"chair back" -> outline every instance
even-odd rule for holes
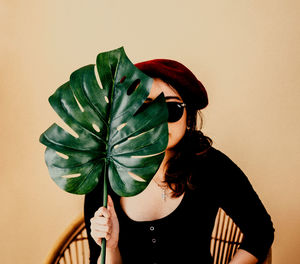
[[[49,254],[44,264],[89,264],[89,250],[87,234],[83,214],[79,215],[67,229],[58,240],[56,244]]]
[[[227,264],[232,258],[238,249],[243,239],[243,234],[239,228],[227,214],[220,208],[217,214],[215,221],[214,228],[212,233],[211,244],[211,254],[214,260],[213,264]],[[270,249],[267,259],[261,264],[271,264],[271,250]]]

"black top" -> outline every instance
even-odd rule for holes
[[[197,188],[187,189],[180,204],[171,214],[159,220],[138,222],[130,219],[120,207],[120,197],[110,190],[120,225],[119,246],[122,258],[124,264],[173,263],[201,263],[205,264],[212,263],[212,258],[210,254],[210,247],[211,235],[216,215],[219,207],[225,211],[239,227],[244,234],[244,238],[240,247],[254,255],[260,260],[264,260],[274,239],[274,229],[269,215],[243,172],[225,154],[211,147],[208,152],[196,159],[197,165],[192,178],[193,185]],[[94,241],[90,235],[90,220],[98,208],[102,206],[102,187],[100,183],[92,192],[85,197],[85,218],[90,250],[90,263],[97,263],[101,248]]]

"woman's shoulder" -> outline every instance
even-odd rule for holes
[[[217,168],[220,166],[224,167],[225,166],[229,166],[236,165],[225,153],[218,149],[212,146],[211,147],[204,152],[205,153],[196,154],[195,157],[195,165],[200,164],[204,166],[214,166],[210,168]]]
[[[209,184],[213,183],[215,185],[219,183],[220,184],[226,183],[232,179],[241,177],[245,177],[245,176],[241,169],[237,165],[237,164],[230,159],[225,153],[220,150],[216,148],[211,146],[204,154],[196,155],[193,164],[192,176],[192,180],[196,185],[200,183],[202,184],[205,183]]]

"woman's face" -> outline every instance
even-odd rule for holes
[[[149,101],[148,102],[154,99],[162,92],[163,92],[166,99],[166,102],[178,102],[182,103],[183,101],[181,97],[177,91],[170,85],[166,83],[160,79],[154,77],[154,81],[148,97],[145,102]],[[185,133],[187,125],[186,122],[187,116],[186,109],[184,106],[184,111],[182,116],[178,121],[170,123],[168,123],[169,137],[169,139],[167,149],[170,149],[177,145],[177,143],[181,140]]]

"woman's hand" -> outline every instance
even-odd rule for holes
[[[100,207],[95,213],[93,218],[91,218],[91,235],[97,244],[101,246],[102,240],[103,237],[107,240],[106,245],[107,248],[111,249],[115,249],[118,247],[119,233],[119,222],[115,211],[113,202],[110,196],[108,194],[108,199],[107,208],[103,207]]]

